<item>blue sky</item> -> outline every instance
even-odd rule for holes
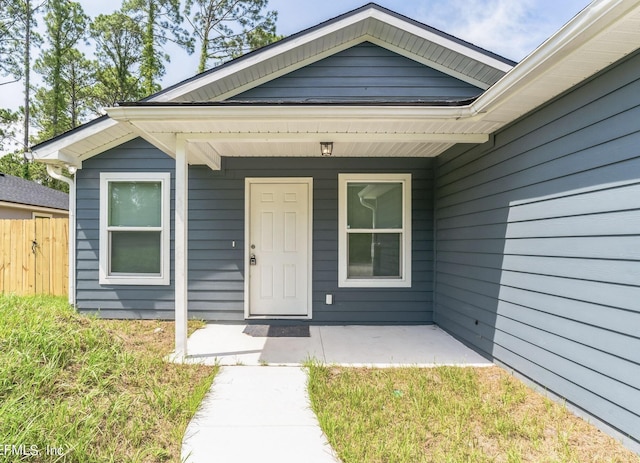
[[[377,0],[378,4],[511,59],[520,61],[588,4],[589,0]],[[278,34],[290,35],[363,5],[367,0],[269,0],[269,9],[278,10]],[[168,48],[172,58],[163,81],[163,87],[175,84],[195,74],[198,59],[181,50]],[[86,13],[93,17],[98,14],[112,12],[120,2],[109,0],[80,0]],[[22,103],[21,86],[0,86],[2,106],[15,108]]]

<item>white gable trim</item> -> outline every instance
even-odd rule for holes
[[[296,61],[297,57],[289,64],[277,70],[270,69],[262,76],[227,92],[216,95],[211,101],[222,101],[240,93],[356,45],[365,41],[369,41],[421,63],[426,64],[450,75],[484,89],[488,87],[487,83],[479,81],[428,59],[409,52],[397,44],[381,40],[376,35],[376,30],[385,27],[391,27],[411,34],[427,42],[438,45],[505,73],[509,71],[513,66],[441,35],[375,8],[374,6],[339,20],[335,20],[324,26],[291,39],[286,39],[280,43],[228,64],[217,70],[212,71],[149,99],[154,102],[166,102],[175,101],[186,95],[212,83],[261,65],[268,60],[296,53],[305,46],[317,42],[317,47],[326,47],[313,54]],[[352,28],[360,28],[353,31],[353,38],[336,39],[335,45],[326,45],[327,38],[333,34],[344,34]]]
[[[507,73],[513,66],[504,62],[482,53],[457,42],[418,26],[407,22],[397,17],[389,15],[379,10],[373,9],[370,14],[371,17],[377,19],[382,23],[386,23],[399,29],[404,30],[428,41],[444,47],[482,63]]]

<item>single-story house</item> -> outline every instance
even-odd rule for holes
[[[66,218],[69,214],[69,195],[65,193],[22,178],[0,172],[0,219],[16,219],[51,218]]]
[[[437,324],[480,352],[559,395],[640,449],[640,4],[637,0],[596,0],[518,64],[459,39],[371,3],[196,76],[138,102],[107,109],[108,115],[34,147],[34,154],[55,176],[63,164],[78,169],[71,187],[72,226],[71,300],[80,310],[118,318],[176,318],[176,352],[186,353],[186,318],[333,324]]]

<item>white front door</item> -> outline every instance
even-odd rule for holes
[[[310,318],[311,290],[310,262],[311,254],[311,211],[310,202],[312,191],[311,179],[247,179],[248,219],[246,248],[248,286],[245,296],[249,298],[246,316]]]

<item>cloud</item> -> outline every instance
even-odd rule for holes
[[[540,1],[532,0],[441,0],[429,3],[429,8],[421,7],[420,15],[425,18],[425,22],[476,45],[515,60],[520,60],[532,51],[559,27],[558,20],[552,21],[544,13],[546,9],[540,7]]]

